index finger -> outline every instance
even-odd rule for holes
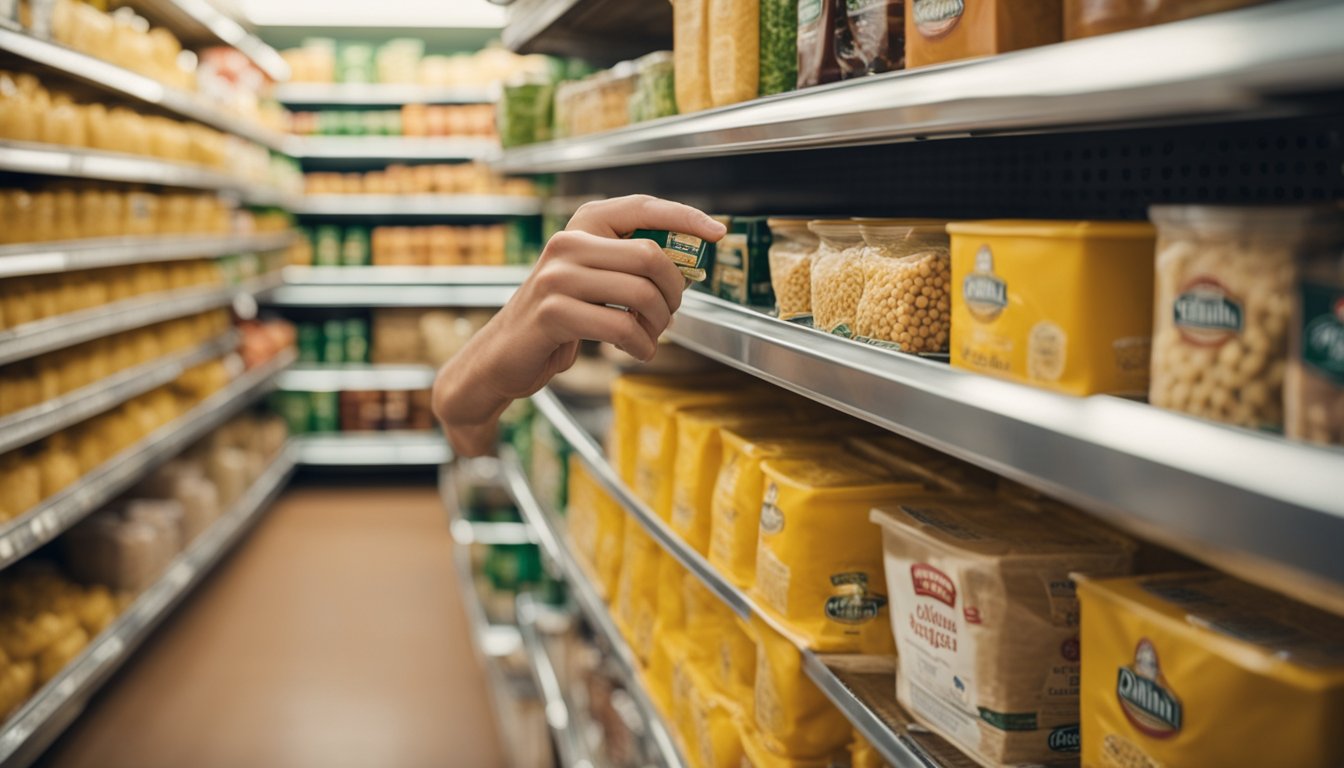
[[[682,204],[646,195],[633,195],[585,204],[576,212],[567,229],[575,229],[604,237],[626,237],[638,229],[664,230],[694,235],[710,242],[717,242],[727,232],[724,225],[698,209]]]

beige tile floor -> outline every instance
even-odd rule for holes
[[[233,768],[237,767],[302,768],[459,766],[489,768],[503,764],[482,672],[476,665],[460,600],[442,508],[432,484],[364,486],[318,477],[287,491],[260,525],[147,643],[40,763],[49,768]]]

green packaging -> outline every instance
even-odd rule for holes
[[[272,410],[280,415],[285,421],[291,435],[298,435],[307,433],[311,428],[311,419],[312,415],[311,402],[307,392],[276,391],[269,396],[269,404]]]
[[[339,413],[339,392],[313,392],[308,394],[311,405],[311,427],[313,432],[340,432]]]
[[[774,294],[770,278],[768,254],[771,242],[771,234],[765,217],[733,217],[727,235],[717,244],[711,293],[721,298],[748,306],[774,306]]]
[[[329,320],[324,322],[322,327],[323,339],[321,358],[321,363],[336,364],[345,362],[344,335],[344,323],[340,320]]]
[[[686,279],[700,283],[706,279],[708,267],[713,258],[714,244],[693,235],[662,230],[649,230],[639,229],[632,234],[632,239],[647,239],[655,241],[678,267]]]
[[[332,225],[324,225],[316,228],[314,238],[314,265],[319,266],[339,266],[341,258],[341,227]]]
[[[302,363],[315,364],[321,362],[321,347],[322,335],[320,327],[314,323],[300,323],[297,328],[298,362]]]
[[[342,245],[340,263],[344,266],[365,266],[371,264],[370,251],[370,236],[368,227],[356,226],[350,226],[345,229]]]
[[[344,363],[367,363],[369,359],[368,325],[365,320],[357,318],[345,320],[344,335]]]

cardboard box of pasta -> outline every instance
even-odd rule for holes
[[[1274,766],[1280,768],[1344,765],[1344,619],[1215,572],[1204,571],[1117,579],[1079,579],[1078,591],[1082,604],[1083,667],[1081,708],[1082,766],[1093,768],[1176,766]]]
[[[1077,599],[1070,575],[1073,571],[1112,577],[1129,573],[1134,543],[1076,511],[1060,506],[1028,507],[989,497],[945,497],[909,501],[872,512],[872,520],[881,525],[890,610],[898,657],[897,698],[918,722],[944,737],[982,765],[1077,764],[1080,666]]]

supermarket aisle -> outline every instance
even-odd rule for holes
[[[137,655],[42,762],[53,768],[179,767],[292,766],[494,766],[502,763],[486,697],[486,684],[473,656],[458,594],[441,504],[432,484],[367,486],[320,477],[288,490],[262,524]]]

